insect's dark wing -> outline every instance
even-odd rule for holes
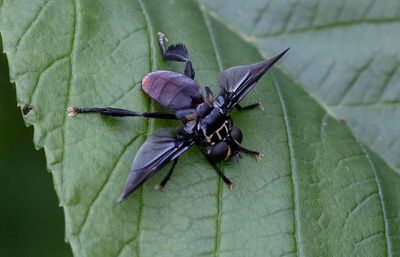
[[[185,109],[195,108],[197,104],[202,103],[204,100],[200,89],[196,82],[190,78],[180,73],[169,71],[154,71],[142,79],[142,89],[154,100],[163,106],[173,111]]]
[[[227,112],[231,111],[252,89],[256,84],[256,83],[279,59],[290,49],[288,48],[282,52],[274,57],[255,64],[239,66],[232,67],[221,72],[218,77],[218,84],[220,85],[221,89],[220,95],[224,96],[225,102],[225,108]]]
[[[119,198],[119,201],[123,201],[127,196],[133,192],[158,171],[169,162],[177,158],[181,154],[190,148],[193,144],[193,140],[189,138],[178,138],[177,134],[175,129],[165,129],[165,128],[157,131],[148,138],[148,139],[140,148],[134,159],[125,187]]]

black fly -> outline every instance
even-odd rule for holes
[[[238,103],[252,90],[256,83],[289,49],[285,50],[273,58],[249,65],[231,67],[221,72],[218,77],[218,83],[221,89],[219,94],[215,99],[209,87],[205,87],[205,96],[201,92],[200,88],[194,80],[195,73],[186,48],[183,44],[178,44],[165,48],[165,37],[164,33],[158,33],[159,46],[164,59],[172,61],[185,62],[184,74],[170,71],[153,71],[142,79],[142,89],[154,100],[175,113],[153,112],[135,112],[127,110],[108,107],[104,108],[86,108],[68,107],[69,116],[74,116],[78,113],[99,113],[104,115],[121,117],[134,116],[163,119],[177,119],[183,121],[183,126],[175,129],[163,128],[155,132],[148,139],[140,148],[134,160],[124,189],[120,196],[119,201],[123,200],[168,163],[172,161],[172,166],[167,175],[156,188],[161,189],[165,186],[172,173],[180,155],[187,150],[195,143],[217,173],[228,187],[232,189],[234,185],[232,181],[228,179],[218,167],[216,163],[238,156],[242,152],[255,155],[258,161],[262,155],[257,151],[247,149],[241,145],[242,133],[240,129],[234,126],[228,113],[234,109],[242,110],[257,107],[262,108],[261,104],[257,103],[241,107]]]

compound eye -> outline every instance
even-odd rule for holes
[[[238,143],[240,144],[242,141],[242,133],[240,129],[235,127],[234,126],[231,130],[231,134],[230,132],[232,138]]]
[[[229,145],[225,142],[222,141],[213,146],[210,150],[209,153],[210,158],[215,162],[219,162],[229,158],[231,153],[231,151]]]

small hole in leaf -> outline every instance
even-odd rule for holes
[[[30,114],[28,113],[34,109],[34,107],[28,104],[25,104],[22,108],[23,115],[25,115]]]

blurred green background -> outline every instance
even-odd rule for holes
[[[58,201],[53,186],[51,175],[47,172],[43,150],[36,151],[33,144],[33,127],[27,128],[23,121],[20,109],[16,106],[16,94],[15,89],[9,81],[7,62],[5,55],[0,51],[0,172],[0,257],[68,257],[72,256],[70,246],[64,242],[64,221],[62,208],[58,207]],[[2,50],[1,37],[0,39],[0,49]]]

